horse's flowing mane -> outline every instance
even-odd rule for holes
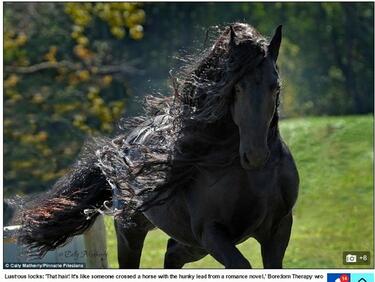
[[[233,86],[245,72],[255,68],[266,55],[268,43],[254,28],[247,24],[235,23],[223,29],[210,48],[200,53],[193,62],[186,66],[179,78],[173,78],[172,92],[171,96],[147,96],[144,103],[145,115],[127,119],[120,125],[124,132],[96,152],[99,166],[113,189],[114,197],[113,207],[117,210],[122,219],[129,220],[135,211],[142,211],[156,204],[161,203],[178,189],[182,189],[207,167],[226,166],[232,163],[238,156],[239,133],[230,117],[230,106],[233,96]]]

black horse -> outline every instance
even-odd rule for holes
[[[236,23],[224,29],[212,46],[187,68],[179,81],[174,80],[174,95],[167,97],[147,97],[146,102],[146,115],[125,121],[124,133],[113,139],[98,139],[87,144],[79,160],[73,167],[70,173],[56,183],[54,189],[44,197],[28,204],[22,214],[23,227],[20,234],[20,241],[28,246],[31,253],[40,255],[65,243],[71,236],[81,233],[90,226],[99,212],[111,202],[117,231],[119,262],[120,268],[138,268],[144,239],[148,231],[156,226],[170,236],[164,263],[165,268],[182,268],[184,264],[198,260],[209,254],[227,268],[251,268],[250,264],[235,246],[252,236],[260,243],[264,268],[281,268],[284,255],[289,241],[292,224],[292,210],[297,197],[299,180],[297,170],[291,154],[280,136],[278,126],[278,112],[280,84],[276,63],[281,41],[281,25],[277,29],[270,43],[248,24]]]

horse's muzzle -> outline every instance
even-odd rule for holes
[[[253,150],[250,152],[248,152],[241,154],[241,164],[244,169],[249,170],[254,169],[258,169],[264,166],[268,160],[270,156],[270,151],[267,149],[256,149],[258,150]]]

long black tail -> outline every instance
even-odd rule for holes
[[[47,252],[67,243],[71,237],[82,233],[92,225],[98,213],[93,213],[90,217],[83,211],[90,209],[100,208],[105,201],[111,200],[112,195],[110,187],[100,169],[96,164],[95,150],[107,140],[101,139],[86,144],[78,160],[73,166],[67,174],[56,182],[52,190],[44,194],[43,196],[39,195],[25,204],[21,211],[19,216],[22,226],[18,235],[18,242],[26,246],[28,255],[42,257]]]

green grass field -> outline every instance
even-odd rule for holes
[[[354,116],[352,117],[322,117],[285,120],[281,122],[281,133],[294,155],[300,175],[300,193],[294,212],[294,222],[291,240],[284,259],[284,268],[348,268],[342,264],[342,252],[353,250],[368,250],[373,255],[373,117],[369,116]],[[162,268],[164,254],[168,237],[158,229],[148,234],[143,252],[141,264],[141,268]],[[254,268],[262,268],[259,244],[255,240],[250,239],[238,247],[250,261]],[[115,235],[111,218],[106,218],[109,261],[110,267],[117,268],[117,256]],[[222,268],[212,257],[208,256],[198,262],[187,264],[186,268]]]

